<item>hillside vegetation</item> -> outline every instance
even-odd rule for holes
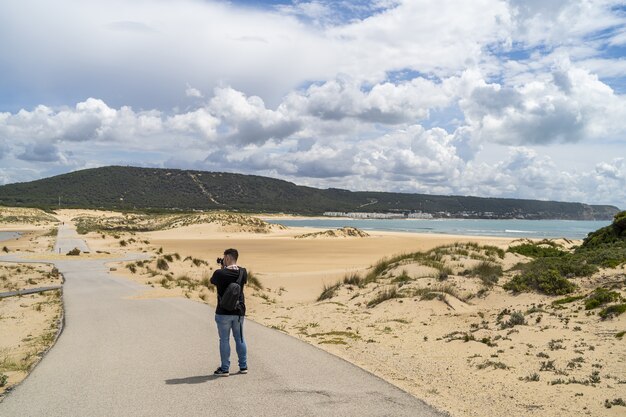
[[[246,215],[221,212],[204,214],[126,214],[118,216],[108,217],[93,215],[84,215],[74,218],[78,233],[83,234],[91,232],[145,232],[178,228],[198,224],[214,224],[224,227],[235,227],[240,231],[259,233],[267,233],[273,228],[282,228],[283,226],[270,224],[260,219]]]
[[[59,207],[59,197],[63,208],[102,208],[120,210],[232,210],[250,212],[280,212],[300,214],[320,214],[326,211],[397,212],[420,211],[440,217],[559,219],[610,219],[619,210],[612,206],[594,206],[578,203],[525,200],[376,192],[354,192],[338,189],[319,189],[302,186],[276,179],[251,175],[167,169],[141,168],[113,166],[79,171],[31,182],[0,186],[0,206]]]
[[[614,268],[626,262],[626,210],[615,215],[614,219],[612,224],[589,234],[581,246],[576,248],[571,253],[553,246],[539,245],[524,244],[510,248],[509,251],[526,255],[534,258],[531,262],[519,266],[520,273],[507,283],[504,288],[515,292],[536,291],[550,295],[563,295],[571,293],[576,290],[577,286],[572,278],[591,276],[601,268]]]

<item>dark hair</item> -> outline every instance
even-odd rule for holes
[[[230,255],[236,262],[238,258],[238,252],[237,250],[233,248],[229,248],[224,251],[224,255]]]

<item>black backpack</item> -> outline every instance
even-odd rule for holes
[[[230,311],[238,311],[242,310],[243,283],[242,283],[245,270],[244,268],[239,268],[239,276],[236,282],[230,283],[226,289],[224,293],[219,299],[218,305],[225,310]]]

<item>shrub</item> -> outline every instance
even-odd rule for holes
[[[523,244],[509,247],[508,252],[515,253],[525,256],[535,258],[558,257],[564,256],[568,253],[552,246],[545,247],[535,243],[525,243]]]
[[[75,248],[71,250],[65,255],[70,256],[76,256],[80,255],[81,251],[77,248]]]
[[[128,243],[124,240],[120,240],[119,243],[120,246],[122,247],[126,247]]]
[[[173,259],[173,255],[169,254],[165,254],[167,255],[163,255],[163,257],[166,261],[171,262],[173,262],[174,258]]]
[[[502,323],[501,327],[502,329],[511,328],[518,325],[525,325],[526,323],[524,314],[520,311],[516,311],[511,313],[508,321],[504,323]]]
[[[3,252],[8,253],[9,251],[8,247],[6,246],[5,245],[2,249]]]
[[[157,269],[162,270],[167,270],[169,269],[169,265],[167,261],[164,259],[163,258],[159,258],[156,265]]]
[[[4,387],[6,385],[8,380],[8,376],[6,374],[2,373],[0,373],[0,387]]]
[[[504,289],[519,293],[519,292],[536,291],[549,295],[563,295],[571,293],[576,289],[576,285],[565,278],[554,269],[528,272],[516,276],[503,286]]]
[[[325,284],[322,292],[319,296],[317,300],[318,302],[321,301],[333,298],[336,294],[340,286],[340,283],[335,283],[335,284],[328,286]]]
[[[598,288],[591,294],[590,294],[585,302],[585,309],[588,310],[597,308],[605,304],[615,301],[619,300],[620,296],[619,293],[602,288]]]
[[[614,305],[607,307],[600,311],[599,316],[604,320],[609,318],[616,317],[626,312],[626,303]]]
[[[127,264],[129,265],[125,265],[127,266],[125,267],[129,269],[132,274],[136,273],[137,269],[135,264]]]

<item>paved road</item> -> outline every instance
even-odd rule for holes
[[[90,252],[89,248],[85,241],[78,236],[74,228],[64,224],[58,227],[57,241],[54,249],[54,253],[59,254],[65,254],[71,250],[77,248],[83,252]]]
[[[206,305],[181,298],[137,299],[131,298],[149,288],[109,274],[102,261],[73,259],[55,262],[65,277],[64,292],[66,326],[56,344],[28,378],[0,403],[0,417],[55,416],[221,416],[290,416],[394,416],[433,417],[441,415],[413,397],[355,366],[303,342],[246,320],[245,332],[249,349],[249,374],[214,378],[212,372],[219,364],[218,343],[212,309]]]

